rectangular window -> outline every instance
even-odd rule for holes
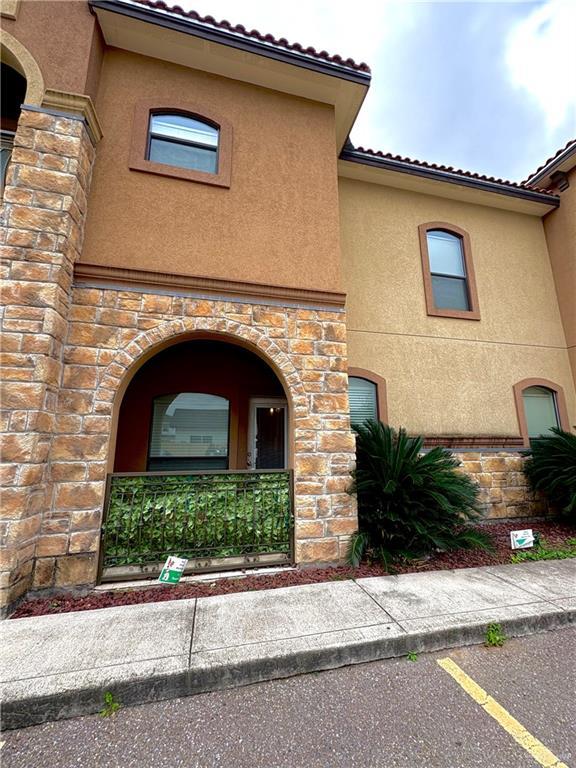
[[[559,423],[554,395],[552,391],[543,387],[536,386],[527,388],[523,392],[523,398],[529,439],[537,438],[542,435],[547,434],[552,426],[557,427]]]
[[[470,309],[468,295],[466,274],[461,241],[459,237],[440,230],[430,230],[427,234],[429,261],[435,307],[442,309],[452,309],[468,311]]]
[[[226,469],[228,465],[228,437],[229,403],[225,398],[201,393],[182,393],[162,396],[154,399],[148,466],[148,471],[166,471],[213,469]]]
[[[150,122],[150,133],[148,157],[150,161],[187,169],[191,169],[213,174],[217,174],[218,156],[218,142],[219,132],[217,128],[194,118],[176,114],[151,115]]]
[[[161,139],[152,136],[150,140],[150,145],[149,160],[151,161],[188,169],[194,169],[210,173],[216,173],[217,161],[217,154],[215,149],[202,148]]]

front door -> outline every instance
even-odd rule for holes
[[[247,463],[248,469],[286,469],[287,453],[287,401],[277,398],[269,398],[267,399],[251,399],[250,404],[250,411]]]

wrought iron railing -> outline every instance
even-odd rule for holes
[[[191,570],[211,570],[259,565],[265,562],[287,563],[292,561],[293,522],[291,473],[287,471],[263,471],[193,472],[132,474],[111,474],[108,479],[102,539],[101,565],[104,579],[128,571],[133,575],[148,575],[158,569],[169,554],[189,558]]]

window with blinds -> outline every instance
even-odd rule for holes
[[[349,396],[351,424],[354,426],[361,424],[368,419],[378,420],[377,387],[375,383],[363,378],[350,376],[349,379]]]
[[[148,467],[149,471],[176,470],[227,469],[228,464],[229,402],[226,398],[202,393],[180,393],[160,396],[154,399],[150,440]]]
[[[177,114],[157,114],[150,117],[148,159],[155,162],[188,169],[194,169],[213,174],[217,173],[218,167],[218,149],[219,129],[215,126],[200,120]]]
[[[435,307],[442,309],[453,309],[469,311],[470,306],[464,257],[462,242],[462,238],[442,230],[429,230],[427,234],[429,261]]]
[[[555,399],[553,391],[541,386],[535,386],[524,389],[522,394],[529,439],[537,438],[548,432],[550,428],[559,426],[559,422]]]

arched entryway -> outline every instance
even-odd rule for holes
[[[113,471],[108,478],[101,563],[103,580],[152,575],[169,555],[185,556],[190,562],[190,570],[213,570],[293,562],[293,523],[289,401],[282,382],[264,359],[245,347],[220,339],[207,337],[180,341],[156,353],[137,370],[125,390],[119,410]]]

